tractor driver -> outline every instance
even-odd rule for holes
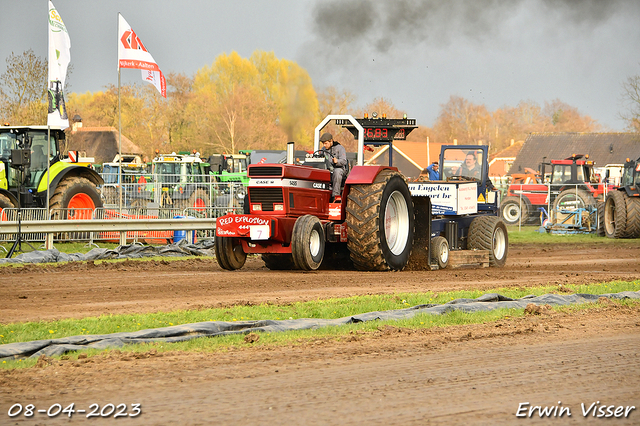
[[[348,164],[345,147],[333,140],[333,135],[329,133],[325,133],[320,137],[320,141],[323,145],[322,150],[326,157],[331,161],[334,168],[332,174],[332,196],[333,202],[341,202],[341,186],[343,178],[348,172]]]
[[[477,162],[477,158],[475,153],[471,151],[467,153],[464,164],[460,167],[457,173],[459,175],[481,180],[481,170],[480,166]]]

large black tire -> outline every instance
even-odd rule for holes
[[[4,195],[0,194],[0,220],[7,220],[6,214],[3,214],[3,210],[6,208],[7,209],[14,208],[17,206],[14,206],[9,198]]]
[[[507,225],[515,225],[519,223],[522,224],[526,223],[530,213],[529,210],[530,204],[526,198],[514,197],[510,196],[501,201],[500,208],[500,213],[503,220]]]
[[[197,212],[202,209],[208,209],[211,205],[210,197],[208,191],[202,188],[196,188],[187,199],[181,200],[174,200],[174,207],[182,209],[191,209],[186,214]]]
[[[439,269],[444,269],[448,266],[449,256],[449,247],[448,242],[445,238],[441,236],[437,236],[431,240],[431,257],[434,262],[437,263]]]
[[[243,200],[243,214],[250,214],[250,207],[249,196],[248,192],[244,195]]]
[[[113,186],[104,186],[101,191],[102,197],[104,204],[119,205],[119,189]]]
[[[636,197],[629,197],[625,192],[626,202],[626,238],[640,238],[640,199]]]
[[[91,219],[92,212],[97,208],[103,208],[103,203],[99,191],[93,183],[87,179],[82,177],[67,177],[62,179],[56,188],[49,204],[52,219]],[[79,211],[73,211],[75,207]]]
[[[604,214],[604,225],[605,235],[609,238],[624,238],[626,235],[627,220],[626,218],[627,214],[626,199],[625,194],[621,191],[613,190],[608,193],[605,203]]]
[[[239,240],[236,238],[215,236],[215,248],[216,258],[221,268],[228,270],[236,270],[241,268],[244,266],[246,259],[246,254],[243,250]]]
[[[568,216],[558,211],[562,209],[572,210],[578,208],[595,210],[596,205],[596,201],[591,193],[580,189],[571,188],[561,191],[554,201],[551,216],[551,222],[554,224],[562,221]],[[595,220],[595,213],[592,219]]]
[[[598,236],[603,237],[605,236],[604,223],[604,208],[605,204],[604,201],[597,201],[597,213],[598,221],[597,225],[596,234]]]
[[[480,216],[472,220],[469,228],[467,249],[489,250],[489,262],[490,266],[501,267],[505,265],[508,253],[508,235],[506,226],[502,220],[495,216]]]
[[[293,226],[293,230],[291,234],[291,256],[296,267],[304,271],[314,271],[319,268],[324,256],[324,249],[325,245],[324,230],[320,221],[317,217],[308,214],[298,218]]]
[[[388,270],[401,270],[407,265],[412,248],[414,231],[414,212],[410,193],[404,177],[396,171],[385,169],[378,174],[372,184],[351,185],[346,210],[346,218],[348,229],[348,247],[351,259],[356,269],[381,271]]]
[[[298,269],[303,270],[314,270],[318,269],[322,262],[324,256],[325,244],[325,236],[323,227],[319,219],[312,215],[305,215],[297,219],[293,228],[291,245],[293,262]]]
[[[271,270],[291,270],[296,269],[293,259],[291,254],[262,254],[262,259],[264,262],[266,267]]]
[[[5,208],[15,208],[11,201],[7,196],[0,194],[0,210],[1,210]]]

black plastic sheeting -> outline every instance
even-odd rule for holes
[[[468,313],[505,308],[524,308],[529,304],[557,306],[595,302],[601,297],[612,299],[640,299],[640,291],[626,291],[618,293],[597,295],[587,294],[577,294],[567,295],[547,294],[540,296],[526,296],[520,299],[513,299],[494,293],[486,294],[475,299],[460,298],[440,305],[431,304],[420,305],[398,310],[372,312],[335,319],[258,320],[254,321],[234,322],[212,321],[143,330],[135,332],[124,332],[102,335],[83,335],[64,338],[15,343],[0,345],[0,360],[12,360],[43,355],[54,356],[89,348],[99,349],[116,348],[129,344],[157,342],[180,342],[202,337],[211,337],[238,334],[247,334],[251,332],[273,332],[312,329],[378,320],[397,320],[410,318],[418,314],[442,314],[456,310]]]
[[[9,263],[50,263],[74,261],[84,261],[114,259],[139,258],[158,256],[214,256],[214,239],[204,239],[195,244],[190,244],[183,240],[176,244],[172,244],[160,246],[144,246],[137,244],[133,244],[116,247],[115,249],[95,248],[85,254],[79,253],[74,253],[70,254],[61,252],[56,249],[52,249],[41,251],[35,251],[22,253],[14,258],[0,258],[0,264]]]

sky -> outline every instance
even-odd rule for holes
[[[307,70],[316,89],[332,86],[356,95],[355,107],[362,107],[382,97],[426,127],[433,126],[442,106],[453,96],[460,96],[476,104],[483,104],[491,111],[506,106],[515,106],[522,101],[532,101],[544,108],[544,103],[559,99],[594,119],[608,131],[623,131],[625,124],[618,116],[622,109],[622,84],[631,76],[640,75],[640,0],[396,0],[392,1],[330,0],[52,0],[70,35],[72,72],[67,83],[69,91],[78,93],[102,91],[109,84],[117,85],[117,17],[120,12],[137,34],[164,73],[177,72],[192,76],[201,68],[214,62],[218,54],[235,52],[247,58],[256,50],[273,51],[278,58],[292,60]],[[31,48],[38,57],[47,58],[48,0],[0,0],[0,73],[6,72],[6,60],[12,52],[19,55]],[[122,83],[141,83],[140,70],[122,69]]]

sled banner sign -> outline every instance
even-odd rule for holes
[[[63,129],[69,127],[69,122],[65,104],[63,92],[68,66],[70,62],[70,38],[65,25],[51,1],[48,1],[48,55],[48,113],[47,124],[50,126],[59,126]]]
[[[153,58],[137,35],[123,17],[119,13],[118,32],[118,52],[119,68],[132,68],[141,70],[143,80],[155,86],[158,91],[166,98],[166,82],[164,76]]]

